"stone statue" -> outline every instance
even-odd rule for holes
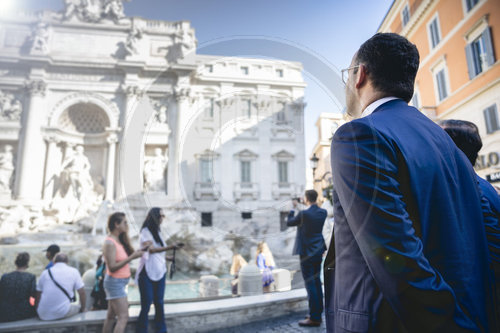
[[[84,154],[84,148],[81,146],[76,146],[73,154],[67,157],[63,162],[61,175],[60,179],[62,184],[66,185],[73,191],[73,195],[79,200],[80,200],[93,189],[94,185],[90,173],[90,164],[88,159]]]
[[[154,156],[146,157],[144,165],[144,191],[161,191],[165,192],[165,172],[168,160],[162,153],[162,149],[157,147],[154,151]]]
[[[22,105],[20,101],[15,98],[13,94],[8,93],[4,93],[0,90],[0,120],[11,121],[16,121],[20,119],[22,111]]]
[[[64,0],[65,8],[62,14],[62,20],[66,21],[74,17],[82,21],[91,23],[98,22],[103,18],[110,19],[115,23],[119,23],[119,20],[125,17],[123,10],[122,0]]]
[[[71,17],[78,14],[80,9],[80,0],[64,0],[65,9],[63,15],[63,20],[67,20],[71,19]]]
[[[49,36],[49,31],[47,23],[39,22],[33,31],[31,38],[31,44],[30,53],[40,53],[45,54],[49,52],[48,42]]]
[[[152,104],[154,110],[153,119],[154,123],[161,124],[167,124],[168,119],[167,112],[168,107],[164,104],[168,103],[166,101],[156,100],[151,100],[151,104]]]
[[[178,33],[176,37],[177,37],[181,40],[179,41],[180,47],[180,57],[183,58],[190,52],[196,48],[197,41],[196,40],[192,31],[184,29],[179,33]]]
[[[8,144],[4,146],[3,152],[0,153],[0,193],[11,193],[12,176],[14,171],[13,155],[12,150],[13,152],[13,147]]]
[[[103,17],[113,20],[116,23],[118,23],[120,19],[124,18],[125,16],[123,8],[122,0],[105,0],[103,7]]]
[[[125,48],[127,55],[131,55],[138,54],[138,50],[137,46],[138,42],[142,37],[142,31],[138,28],[134,26],[133,26],[131,30],[130,30],[125,44]]]
[[[96,208],[103,198],[94,192],[94,183],[90,174],[90,163],[88,159],[84,154],[84,148],[81,146],[76,146],[74,150],[70,148],[67,151],[67,155],[62,164],[62,170],[59,176],[57,190],[51,203],[48,211],[57,216],[60,221],[67,222],[74,222],[84,217],[88,216],[89,212]]]

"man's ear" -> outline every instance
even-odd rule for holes
[[[356,79],[355,88],[359,89],[360,88],[364,86],[367,82],[368,78],[367,75],[367,71],[366,67],[362,64],[360,64],[358,70],[356,74]]]

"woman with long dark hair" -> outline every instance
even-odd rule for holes
[[[111,332],[113,325],[116,319],[116,324],[113,333],[119,333],[124,332],[128,321],[128,302],[125,288],[128,283],[131,274],[129,264],[132,260],[140,257],[145,252],[142,250],[135,251],[131,245],[128,234],[128,224],[125,213],[117,212],[109,216],[108,223],[108,227],[109,233],[105,241],[103,248],[103,254],[106,265],[106,275],[103,283],[108,303],[108,312],[103,327],[103,333]]]
[[[152,303],[154,303],[155,309],[155,315],[154,319],[157,333],[163,333],[167,331],[164,316],[164,296],[166,272],[166,260],[164,252],[171,249],[181,247],[183,243],[167,246],[160,233],[160,226],[165,216],[161,208],[154,207],[150,209],[141,229],[140,240],[141,247],[151,244],[147,253],[142,256],[136,275],[136,281],[139,287],[141,298],[141,310],[137,322],[137,333],[148,333],[148,314]]]

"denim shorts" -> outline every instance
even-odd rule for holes
[[[127,285],[129,281],[129,278],[116,278],[106,275],[103,284],[106,295],[106,300],[119,299],[117,298],[127,297],[127,294],[125,290]]]

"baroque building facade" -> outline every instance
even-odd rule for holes
[[[451,119],[458,119],[470,121],[477,124],[483,143],[475,168],[479,175],[498,186],[500,181],[500,65],[498,59],[500,52],[500,8],[498,0],[395,0],[379,27],[379,32],[393,32],[405,36],[418,47],[420,54],[420,67],[416,79],[415,93],[411,103],[434,120]]]
[[[30,211],[31,221],[42,219],[72,223],[99,212],[103,206],[123,201],[139,224],[148,208],[153,205],[171,209],[188,209],[199,227],[210,226],[231,230],[235,225],[251,222],[266,232],[280,231],[280,217],[289,206],[289,199],[303,193],[305,183],[304,112],[304,84],[301,63],[245,58],[225,57],[197,54],[194,28],[186,21],[172,22],[148,20],[124,15],[121,1],[102,0],[92,2],[68,0],[62,12],[24,13],[0,20],[0,206],[4,215],[12,207],[21,205]]]

